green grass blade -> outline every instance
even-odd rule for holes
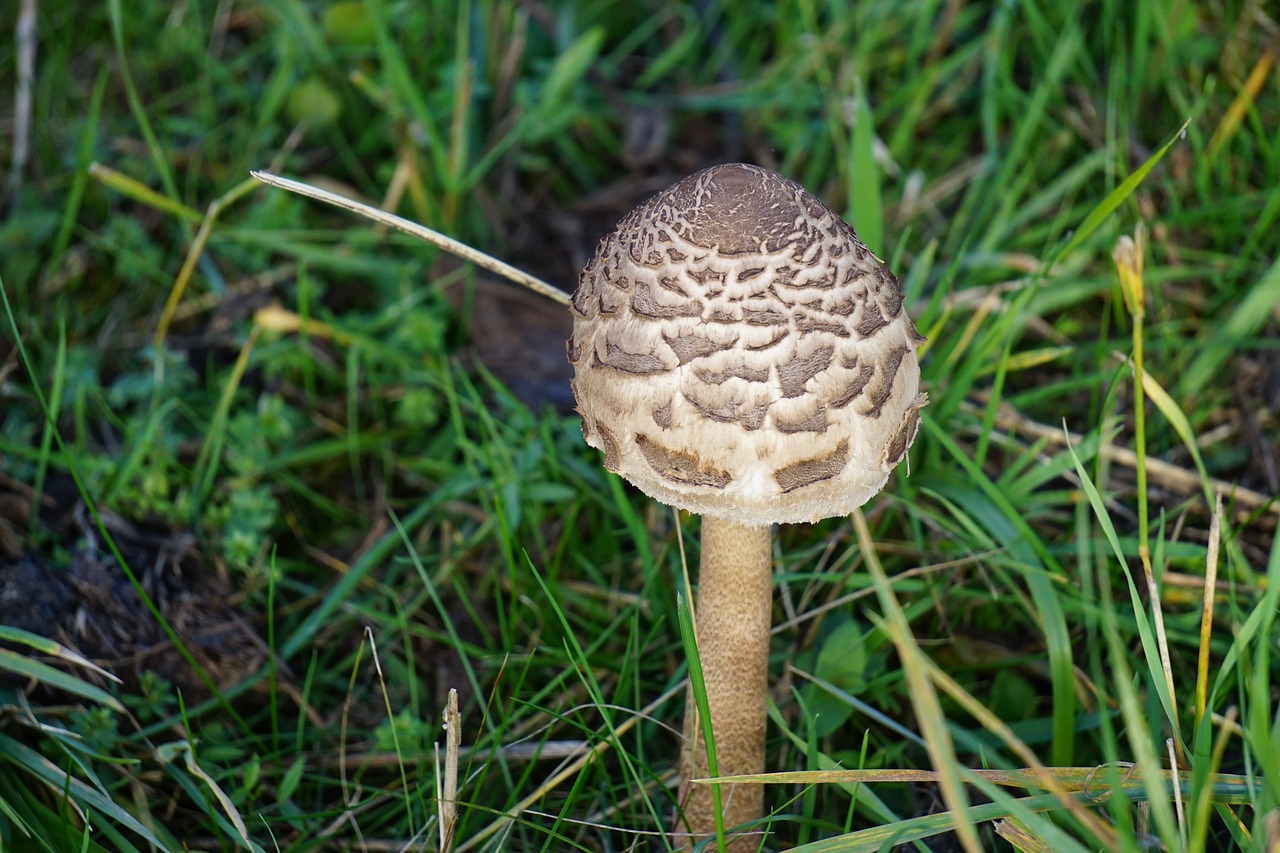
[[[135,84],[130,68],[130,54],[125,43],[124,30],[125,14],[120,0],[108,0],[107,4],[118,66],[132,115],[145,142],[151,164],[155,168],[165,190],[165,198],[174,205],[179,205],[179,191],[164,149],[156,135],[144,104]]]
[[[0,732],[0,755],[14,766],[26,771],[47,785],[54,794],[66,793],[81,807],[95,811],[135,833],[144,840],[160,849],[165,849],[163,843],[143,824],[109,797],[107,793],[91,787],[81,780],[69,775],[42,755]]]
[[[1161,756],[1157,754],[1154,745],[1161,732],[1151,730],[1135,686],[1130,682],[1129,669],[1123,649],[1124,643],[1114,622],[1111,605],[1108,600],[1104,606],[1104,621],[1107,640],[1115,673],[1114,684],[1120,698],[1121,711],[1127,726],[1128,743],[1133,751],[1136,764],[1145,779],[1155,779],[1161,766]],[[1073,453],[1076,464],[1076,471],[1087,497],[1121,567],[1128,586],[1148,673],[1147,686],[1157,694],[1171,726],[1177,716],[1163,676],[1158,643],[1147,617],[1138,588],[1122,551],[1103,499],[1081,462]],[[1162,838],[1167,841],[1178,837],[1172,804],[1168,799],[1154,796],[1150,800],[1156,824]],[[1181,740],[1181,732],[1172,729],[1171,735]]]
[[[1075,744],[1075,679],[1073,650],[1059,591],[1051,578],[1066,578],[1066,573],[1043,541],[1014,505],[948,434],[929,417],[923,417],[922,427],[968,475],[968,482],[978,490],[993,510],[984,516],[984,524],[1003,546],[1028,566],[1025,576],[1044,633],[1053,687],[1053,742],[1051,763],[1064,766],[1072,764]]]
[[[851,221],[861,242],[877,255],[887,252],[889,247],[885,245],[880,172],[874,156],[875,134],[874,117],[864,91],[859,88],[855,101],[855,119],[850,144],[851,167],[850,206]]]
[[[4,670],[80,697],[103,705],[117,712],[124,713],[126,709],[114,697],[100,688],[42,662],[28,658],[7,649],[0,649],[0,670]]]
[[[1045,268],[1052,268],[1058,260],[1067,256],[1083,243],[1104,220],[1112,214],[1136,189],[1156,165],[1161,161],[1172,146],[1181,139],[1192,119],[1187,119],[1175,134],[1159,149],[1139,167],[1106,196],[1090,211],[1070,238],[1051,258]]]
[[[1244,342],[1254,338],[1268,321],[1280,300],[1280,259],[1276,259],[1220,325],[1214,327],[1201,349],[1183,374],[1179,387],[1184,398],[1196,395],[1216,376],[1220,376],[1224,365],[1239,349]]]
[[[884,617],[879,626],[893,642],[902,661],[917,722],[926,741],[927,750],[935,771],[939,774],[939,782],[943,800],[951,810],[959,839],[965,850],[974,853],[981,850],[967,792],[964,788],[952,738],[935,688],[928,676],[922,653],[911,631],[904,613],[875,552],[871,534],[864,515],[859,508],[853,511],[854,526],[865,563],[874,581],[878,600]]]
[[[676,589],[676,598],[681,640],[689,673],[690,687],[689,694],[697,706],[703,741],[707,756],[708,772],[713,778],[719,775],[714,733],[705,683],[697,642],[692,610],[683,590]],[[725,838],[721,799],[722,793],[721,783],[711,783],[711,790],[715,827],[715,849],[723,849]]]

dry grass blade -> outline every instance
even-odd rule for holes
[[[1015,818],[1010,818],[995,822],[995,830],[998,835],[1009,843],[1021,853],[1049,853],[1053,849],[1038,837],[1022,822]]]
[[[1105,788],[1105,771],[1114,765],[1102,765],[1090,767],[1046,767],[1042,765],[1033,765],[1025,768],[1008,770],[970,769],[966,775],[1000,787],[1030,790],[1041,790],[1060,795],[1083,794],[1093,801],[1101,801],[1118,790]],[[935,770],[893,769],[790,771],[767,773],[754,776],[721,777],[722,781],[730,780],[741,783],[808,785],[825,784],[854,784],[941,783],[943,775]],[[1122,765],[1119,790],[1141,790],[1148,779],[1134,765]],[[1214,773],[1211,778],[1214,783],[1243,789],[1257,781],[1253,776]],[[1165,784],[1176,784],[1183,779],[1178,770],[1161,770],[1155,777]]]
[[[1055,796],[1085,825],[1099,838],[1115,842],[1114,830],[1069,795],[1069,790],[1060,783],[1058,774],[1062,769],[1052,770],[1044,766],[1025,743],[1015,735],[1012,729],[954,680],[926,658],[924,662],[929,668],[932,681],[976,718],[986,729],[994,734],[1036,774],[1043,788]],[[1096,771],[1095,767],[1086,778],[1083,790],[1087,792],[1088,781]]]
[[[205,217],[196,210],[172,199],[160,193],[133,177],[97,162],[92,162],[88,168],[89,175],[107,187],[147,207],[178,218],[186,222],[203,222]]]
[[[100,666],[82,655],[58,642],[12,626],[0,625],[0,640],[23,644],[43,654],[90,670],[97,676],[121,684],[122,680],[116,675]]]
[[[1079,445],[1085,441],[1085,436],[1075,432],[1065,431],[1060,427],[1049,427],[1024,416],[1007,404],[1002,403],[997,409],[994,422],[1001,430],[1016,432],[1036,440],[1043,440],[1053,446]],[[1145,461],[1146,472],[1152,481],[1167,489],[1181,493],[1191,493],[1201,488],[1203,482],[1198,474],[1162,460],[1148,457]],[[1265,508],[1273,514],[1280,515],[1280,503],[1276,498],[1219,478],[1209,478],[1208,482],[1215,492],[1233,495],[1236,505],[1252,510]],[[1108,460],[1136,470],[1138,460],[1134,451],[1107,443],[1101,450]],[[978,401],[985,401],[987,394],[974,394]]]
[[[268,185],[280,188],[357,213],[383,225],[393,227],[544,296],[566,306],[570,305],[570,298],[564,291],[515,267],[498,260],[446,235],[398,216],[343,196],[298,181],[255,170],[250,173],[258,180]]]
[[[1166,738],[1166,745],[1173,785],[1172,784],[1174,798],[1175,812],[1182,837],[1182,845],[1186,850],[1187,824],[1180,781],[1177,749],[1174,738]]]
[[[162,344],[174,314],[190,281],[211,234],[223,210],[255,188],[253,182],[247,179],[210,203],[199,229],[188,250],[182,266],[171,288],[156,328],[152,343],[157,348]]]
[[[1274,44],[1263,52],[1232,103],[1215,129],[1205,152],[1205,159],[1210,160],[1215,159],[1220,149],[1237,131],[1267,79],[1276,58],[1276,47]]]
[[[1146,582],[1153,619],[1153,631],[1156,639],[1161,668],[1170,701],[1169,711],[1175,734],[1179,729],[1179,715],[1168,641],[1164,622],[1160,590],[1155,578],[1149,553],[1144,544],[1139,549],[1140,560]],[[1184,758],[1180,740],[1174,739],[1179,759]]]
[[[886,623],[884,628],[898,650],[910,689],[909,694],[925,739],[929,756],[939,775],[938,781],[945,804],[955,817],[955,830],[963,848],[971,853],[981,850],[976,828],[968,814],[969,803],[959,771],[953,743],[946,725],[939,698],[928,675],[930,665],[911,634],[909,625],[876,554],[869,526],[861,509],[855,509],[852,514],[858,541],[868,569],[875,583]]]
[[[1207,549],[1197,664],[1197,675],[1195,693],[1195,721],[1198,726],[1204,715],[1207,705],[1208,675],[1211,652],[1210,642],[1211,638],[1218,566],[1221,543],[1221,526],[1223,510],[1222,494],[1218,492],[1210,525]]]
[[[523,812],[568,780],[572,779],[581,769],[612,747],[614,739],[602,738],[592,747],[586,750],[575,760],[556,772],[534,791],[465,842],[456,849],[460,853],[477,848],[487,840],[504,829]],[[612,729],[615,739],[620,737],[639,723],[649,719],[660,706],[685,690],[686,684],[680,683],[666,691],[647,706]]]
[[[262,849],[251,840],[244,820],[232,800],[213,777],[200,766],[191,742],[186,739],[173,743],[163,745],[157,749],[156,756],[161,763],[176,761],[180,756],[187,771],[204,783],[226,817],[234,827],[240,841],[250,850]]]
[[[255,311],[253,321],[255,326],[275,332],[287,334],[302,332],[310,336],[327,338],[344,345],[351,344],[351,337],[333,326],[318,320],[303,317],[274,304]]]
[[[446,734],[445,756],[443,780],[438,779],[437,796],[438,800],[440,849],[443,853],[452,850],[454,835],[458,819],[457,808],[457,793],[458,765],[461,740],[461,720],[458,704],[458,693],[456,689],[449,689],[447,705],[443,715]]]
[[[12,143],[12,162],[7,191],[11,196],[16,194],[22,183],[22,177],[29,157],[32,123],[33,82],[35,77],[36,37],[36,0],[23,0],[14,31],[14,40],[17,50],[17,75],[13,108]]]

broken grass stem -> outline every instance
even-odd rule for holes
[[[268,185],[280,188],[357,213],[381,224],[400,230],[533,291],[566,306],[570,305],[570,298],[565,292],[540,279],[434,230],[391,213],[305,183],[257,170],[252,170],[253,177]]]

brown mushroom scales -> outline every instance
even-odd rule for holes
[[[734,164],[710,168],[686,178],[632,211],[600,244],[573,297],[574,329],[568,356],[576,371],[573,387],[587,443],[605,453],[605,465],[657,500],[695,513],[747,523],[806,522],[851,512],[880,490],[913,441],[922,404],[915,348],[922,340],[904,310],[896,279],[857,239],[853,229],[801,186],[760,167]]]
[[[655,499],[704,516],[695,625],[721,776],[763,772],[769,634],[772,605],[771,523],[812,521],[850,513],[881,489],[914,440],[924,403],[915,348],[923,341],[905,311],[896,279],[829,208],[799,185],[761,167],[732,163],[698,172],[655,196],[624,217],[583,271],[572,304],[574,327],[567,354],[576,374],[572,386],[587,443],[604,452],[604,465]],[[694,840],[713,833],[715,813],[709,787],[688,781],[709,774],[692,699],[686,709],[680,798],[686,827]],[[725,785],[722,815],[728,827],[762,817],[763,790],[759,785]]]

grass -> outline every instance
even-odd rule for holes
[[[149,601],[184,656],[162,673],[138,674],[128,660],[98,661],[126,679],[112,683],[73,656],[92,644],[55,610],[56,637],[7,627],[0,741],[0,846],[7,850],[665,849],[685,674],[676,591],[696,556],[695,528],[606,475],[569,415],[515,398],[502,379],[456,356],[476,301],[449,302],[447,286],[476,287],[475,271],[405,237],[248,179],[251,168],[333,183],[569,289],[594,240],[647,191],[712,161],[741,157],[785,172],[841,210],[900,275],[919,329],[929,406],[907,470],[856,517],[781,529],[777,557],[769,764],[770,848],[818,851],[886,849],[1263,850],[1280,843],[1276,495],[1280,176],[1275,23],[1258,4],[1099,0],[1079,10],[1045,2],[753,3],[731,16],[714,4],[365,3],[38,4],[32,123],[6,123],[5,154],[21,134],[31,145],[0,222],[0,580],[12,585],[22,554],[55,574],[116,557],[134,573],[111,592]],[[179,543],[269,651],[233,666],[183,624],[154,574]],[[450,688],[460,692],[456,825],[441,835],[442,715]],[[1,40],[2,115],[13,116],[21,40]],[[37,608],[7,603],[6,622]]]

